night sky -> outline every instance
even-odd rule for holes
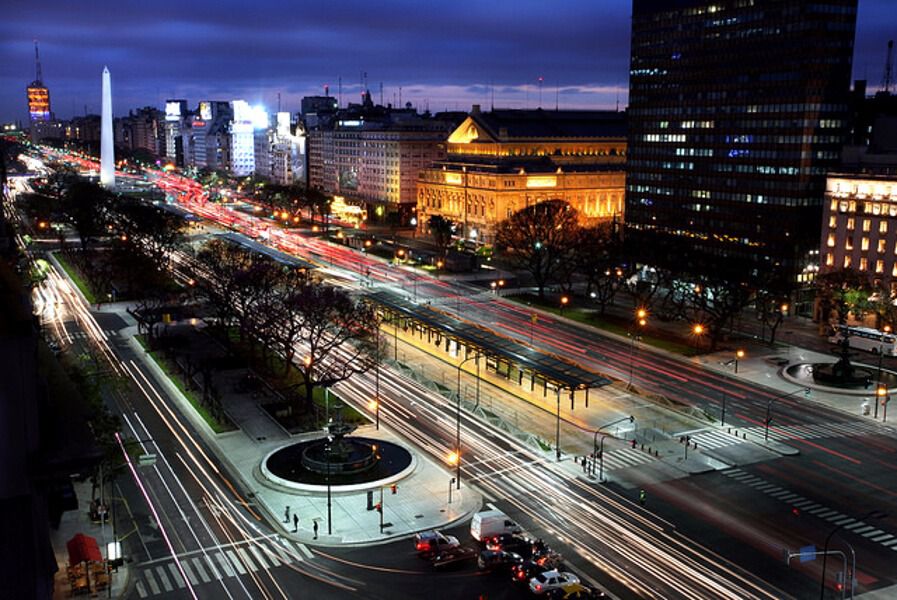
[[[279,91],[284,110],[298,110],[301,96],[322,93],[326,83],[335,97],[342,76],[342,102],[357,101],[363,72],[376,103],[383,83],[383,102],[396,102],[402,86],[402,101],[435,110],[468,110],[473,102],[489,106],[493,87],[496,106],[519,108],[539,105],[538,77],[543,76],[542,106],[554,108],[557,91],[560,108],[612,108],[618,98],[625,107],[628,82],[630,0],[362,0],[279,1],[275,0],[193,0],[189,2],[5,0],[0,19],[0,122],[27,118],[25,88],[34,78],[33,39],[40,41],[44,83],[50,88],[53,110],[59,119],[99,110],[101,69],[107,63],[112,73],[115,114],[146,104],[162,108],[165,98],[187,98],[192,108],[200,99],[244,99],[276,110]],[[896,0],[860,0],[853,78],[867,78],[873,88],[881,82],[887,39],[897,37]]]

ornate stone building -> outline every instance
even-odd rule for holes
[[[495,225],[526,206],[550,199],[565,200],[578,210],[586,223],[622,217],[625,185],[626,123],[624,112],[607,111],[495,110],[483,113],[475,104],[472,111],[447,139],[447,158],[436,162],[419,174],[417,189],[418,226],[424,230],[431,215],[441,215],[456,223],[456,236],[482,245],[491,243]]]

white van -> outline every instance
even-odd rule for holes
[[[482,541],[493,536],[504,534],[521,533],[522,529],[516,522],[512,520],[504,513],[498,510],[489,510],[475,513],[471,522],[470,529],[471,535],[478,541]]]

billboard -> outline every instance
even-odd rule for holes
[[[200,118],[207,121],[212,119],[212,111],[210,102],[206,101],[207,102],[199,102],[199,108]]]
[[[181,110],[181,101],[167,101],[165,108],[165,121],[177,121],[182,117]]]

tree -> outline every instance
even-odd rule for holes
[[[448,247],[452,244],[453,226],[452,222],[441,215],[431,215],[428,221],[428,230],[433,239],[434,243],[438,248],[441,256],[445,257]]]
[[[123,235],[134,244],[137,250],[151,259],[158,268],[164,268],[170,255],[182,242],[185,223],[181,217],[151,204],[132,198],[121,198],[112,211],[117,233]]]
[[[319,387],[330,387],[355,375],[367,371],[376,364],[376,340],[379,333],[379,324],[376,314],[371,305],[353,298],[346,291],[330,286],[309,282],[295,290],[293,300],[297,316],[303,323],[301,339],[307,353],[298,363],[305,382],[305,402],[307,411],[312,405],[314,388]]]
[[[779,326],[783,323],[789,300],[797,288],[797,283],[794,277],[778,268],[774,268],[772,271],[762,274],[759,280],[759,286],[755,295],[755,306],[758,318],[761,322],[765,331],[768,327],[769,333],[768,343],[772,345],[775,341],[776,334]]]
[[[579,233],[578,212],[562,200],[547,200],[525,208],[515,213],[508,219],[498,224],[495,236],[495,248],[503,253],[519,268],[529,272],[538,288],[539,299],[544,298],[544,289],[573,258]]]
[[[873,291],[871,281],[867,274],[850,268],[844,268],[820,274],[816,279],[817,296],[819,300],[820,322],[830,324],[832,310],[836,313],[837,322],[844,325],[852,312],[859,320],[870,307],[869,299]]]
[[[703,326],[709,340],[709,351],[715,351],[726,328],[731,326],[735,318],[753,300],[753,291],[747,284],[714,276],[703,276],[691,285],[691,291],[685,295],[685,305],[686,315],[690,320]]]
[[[312,187],[303,189],[300,201],[303,207],[309,210],[314,224],[316,214],[320,215],[322,222],[326,225],[326,215],[329,214],[329,208],[331,199],[319,188]]]
[[[85,181],[74,181],[69,184],[62,197],[62,210],[70,224],[77,231],[81,245],[82,251],[86,251],[90,243],[107,233],[107,226],[109,217],[108,210],[112,202],[113,195],[105,189],[96,184]]]
[[[587,285],[586,292],[600,307],[600,314],[604,314],[607,306],[611,304],[621,284],[623,272],[620,266],[622,260],[620,240],[615,231],[615,223],[605,222],[591,227],[579,229],[579,237],[574,246],[572,264],[575,272],[585,276]]]

